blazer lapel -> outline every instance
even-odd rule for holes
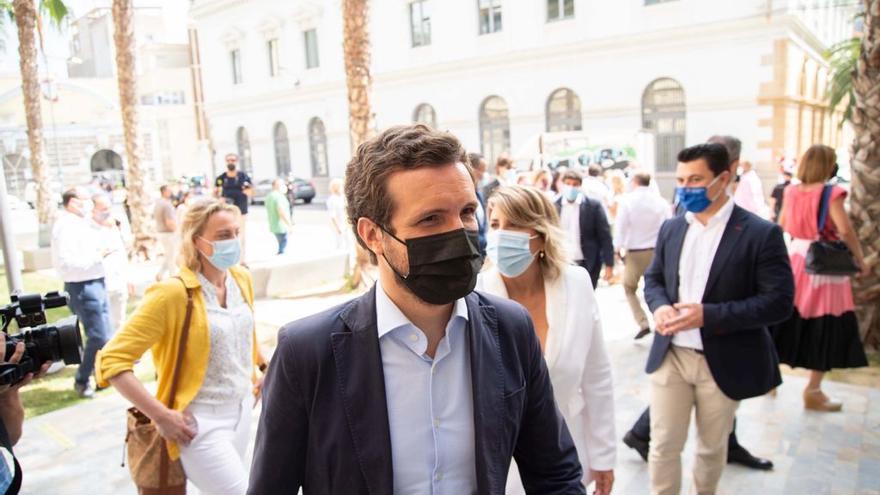
[[[349,331],[333,333],[331,339],[339,384],[353,445],[363,477],[370,493],[393,493],[393,482],[390,437],[383,370],[376,323],[375,287],[346,308],[341,317]]]
[[[688,229],[689,224],[683,216],[675,218],[674,228],[670,234],[668,239],[666,248],[670,254],[666,268],[667,272],[665,276],[669,282],[668,286],[671,290],[668,295],[672,301],[678,302],[679,286],[680,282],[679,277],[679,272],[681,252]]]
[[[549,369],[553,369],[562,348],[567,322],[565,318],[567,314],[568,297],[568,291],[564,290],[566,281],[563,273],[555,281],[551,282],[545,281],[546,316],[549,330],[546,338],[544,354]]]
[[[743,220],[743,210],[735,205],[731,216],[726,225],[712,263],[704,293],[704,300],[706,295],[710,293],[712,286],[716,283],[730,256],[734,251],[746,228],[746,224]]]
[[[477,481],[477,493],[503,493],[507,473],[498,473],[497,461],[501,455],[500,439],[502,435],[498,427],[502,424],[501,417],[505,412],[503,405],[504,384],[503,380],[504,372],[502,367],[497,318],[494,306],[482,306],[479,295],[472,293],[466,297],[469,316],[469,337],[474,418],[475,454]]]

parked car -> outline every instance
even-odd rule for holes
[[[292,177],[288,179],[288,200],[293,203],[300,199],[306,204],[310,204],[316,195],[316,191],[313,183],[304,179]],[[274,179],[261,179],[254,184],[253,191],[253,195],[251,199],[252,204],[264,204],[266,196],[272,191],[272,183]]]

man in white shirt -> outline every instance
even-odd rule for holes
[[[582,190],[585,196],[600,203],[605,210],[607,216],[607,208],[611,198],[612,194],[611,190],[603,179],[603,168],[597,164],[592,164],[587,169],[587,174],[583,181]]]
[[[681,486],[681,451],[686,441],[691,414],[694,409],[699,443],[693,478],[697,493],[715,493],[727,458],[728,437],[733,428],[734,414],[740,400],[762,395],[781,383],[778,360],[768,327],[788,318],[793,308],[794,282],[781,229],[736,206],[726,191],[732,177],[726,148],[720,144],[702,144],[681,150],[676,174],[678,203],[688,212],[665,223],[659,233],[653,261],[645,276],[645,295],[657,328],[646,368],[651,377],[651,438],[648,458],[652,495],[679,495]]]
[[[62,196],[63,209],[59,214],[53,227],[51,247],[53,264],[64,284],[64,289],[69,295],[69,306],[79,319],[87,338],[82,361],[75,377],[74,389],[82,398],[93,398],[95,390],[91,382],[96,354],[110,338],[110,326],[103,260],[110,251],[100,246],[90,218],[94,206],[85,190],[78,188],[65,191]]]
[[[614,243],[616,252],[620,254],[624,261],[625,268],[623,284],[628,303],[634,318],[639,326],[639,330],[635,337],[636,340],[643,338],[651,332],[648,318],[636,293],[640,281],[652,260],[658,233],[663,222],[671,216],[672,211],[670,205],[651,188],[651,174],[644,172],[634,174],[632,181],[634,189],[625,195],[619,207],[615,227]],[[625,250],[625,254],[621,254],[621,250]]]
[[[755,171],[751,162],[747,161],[740,161],[741,171],[738,184],[735,190],[734,199],[735,204],[765,219],[769,219],[769,210],[765,200],[762,181]]]

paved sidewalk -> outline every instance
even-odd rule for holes
[[[844,412],[825,414],[804,411],[800,395],[806,381],[801,377],[787,376],[776,398],[762,397],[742,402],[738,414],[738,434],[742,443],[757,455],[771,458],[777,466],[773,472],[759,472],[729,465],[722,478],[719,494],[812,494],[857,495],[880,494],[880,390],[829,382],[826,387],[829,393],[844,400]],[[25,470],[24,493],[46,495],[59,494],[118,495],[137,493],[129,481],[127,468],[121,468],[126,401],[112,391],[91,402],[40,416],[26,422],[22,441],[17,451]],[[631,339],[635,331],[621,287],[599,288],[598,295],[603,316],[605,336],[614,371],[617,437],[621,437],[645,406],[648,398],[648,380],[642,371],[651,337],[635,344]],[[288,301],[258,301],[258,320],[267,325],[277,325],[333,305],[350,297],[336,296]],[[614,494],[639,495],[648,493],[647,465],[620,442]],[[683,459],[687,484],[693,459],[694,443],[690,440]]]

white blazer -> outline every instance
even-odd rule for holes
[[[552,282],[545,281],[546,309],[549,328],[545,344],[545,357],[558,406],[573,438],[583,470],[586,484],[591,481],[590,470],[609,470],[614,468],[616,460],[614,401],[611,368],[604,344],[598,308],[589,274],[582,267],[567,265],[557,280]],[[509,297],[502,278],[496,267],[479,274],[477,289],[501,297]],[[516,466],[512,463],[507,483],[507,494],[524,493]]]

